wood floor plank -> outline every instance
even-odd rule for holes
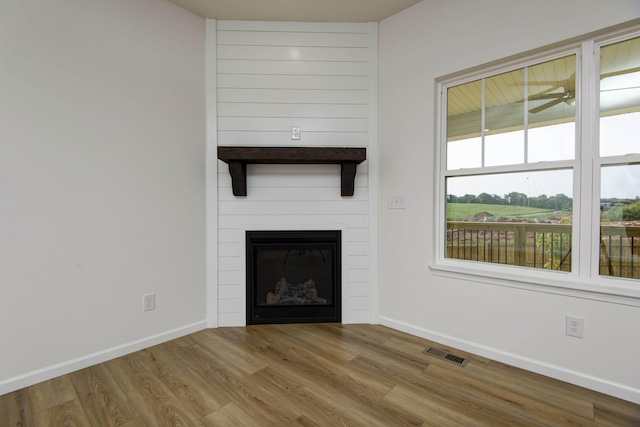
[[[149,427],[144,421],[141,417],[139,417],[134,419],[123,424],[121,424],[117,427]]]
[[[26,427],[33,426],[34,424],[28,390],[25,388],[0,396],[0,419],[2,419],[6,426],[19,426]]]
[[[181,400],[184,405],[200,419],[228,403],[229,399],[217,392],[215,385],[207,381],[179,359],[175,354],[171,352],[168,346],[160,345],[139,352],[144,357],[147,364],[152,370],[157,378],[171,390],[176,397]]]
[[[164,343],[164,345],[169,347],[170,348],[174,351],[178,349],[186,347],[195,343],[193,341],[189,336],[185,336],[170,341],[166,343]]]
[[[34,413],[41,412],[48,409],[66,402],[72,401],[78,397],[74,388],[68,376],[62,376],[36,384],[28,388],[31,405]]]
[[[233,341],[227,340],[218,334],[211,334],[206,331],[202,331],[191,336],[192,340],[206,350],[218,357],[224,360],[229,364],[246,373],[251,374],[268,366],[259,358],[237,346]]]
[[[392,337],[394,336],[392,329],[383,326],[374,328],[368,328],[367,325],[361,324],[350,324],[346,325],[340,324],[326,324],[325,327],[333,330],[340,334],[343,340],[350,342],[352,341],[360,343],[382,344]]]
[[[293,427],[321,427],[324,425],[322,424],[318,424],[303,415],[294,421],[291,425]]]
[[[588,398],[592,400],[597,413],[602,417],[606,414],[613,417],[620,418],[623,425],[627,425],[628,422],[633,424],[635,426],[640,426],[640,406],[611,396],[585,389],[580,389],[580,391],[586,393]]]
[[[127,395],[144,421],[148,426],[159,427],[194,427],[202,425],[197,417],[186,408],[182,404],[171,392],[165,385],[157,381],[139,388],[129,391]]]
[[[385,329],[370,331],[356,326],[360,325],[344,325],[340,328],[333,326],[332,328],[343,342],[351,347],[360,351],[365,351],[370,348],[381,346],[393,336]]]
[[[264,425],[255,420],[237,406],[235,403],[231,402],[202,419],[202,424],[206,427],[218,427],[222,426],[237,427],[263,427]]]
[[[640,426],[640,418],[637,414],[633,413],[630,414],[628,409],[624,408],[620,411],[603,410],[596,406],[594,413],[594,420],[598,426],[617,427],[636,427]]]
[[[104,364],[101,364],[68,374],[70,379],[75,388],[86,415],[92,426],[121,426],[137,419],[139,415],[124,392],[120,387]]]
[[[324,350],[331,349],[331,356],[337,358],[341,361],[349,361],[361,354],[362,350],[347,343],[337,334],[333,331],[324,331],[318,328],[318,333],[309,334],[306,325],[294,324],[292,328],[281,328],[293,335],[299,340],[311,345],[316,348],[318,347]]]
[[[457,411],[449,408],[432,399],[425,399],[423,394],[402,385],[395,387],[383,400],[394,405],[423,420],[425,425],[434,426],[447,427],[470,426],[487,426],[491,425],[479,419],[467,415],[464,409]],[[512,425],[506,421],[501,424],[495,424],[495,427]]]
[[[125,393],[131,390],[147,386],[160,380],[144,362],[143,356],[139,353],[134,353],[108,361],[105,364],[109,371]]]
[[[255,354],[259,352],[269,345],[269,343],[262,340],[254,334],[254,330],[260,328],[257,326],[249,326],[242,328],[220,328],[217,330],[219,335],[229,342],[233,342],[237,347],[250,354]]]
[[[76,427],[83,427],[90,426],[91,424],[86,416],[83,408],[78,399],[74,399],[52,407],[40,412],[34,414],[35,424],[36,427],[49,427],[53,426]]]
[[[528,383],[535,387],[549,387],[561,392],[565,392],[577,397],[585,397],[587,401],[598,397],[600,394],[578,386],[567,383],[532,372],[524,370],[496,361],[492,361],[487,367],[488,370],[498,372],[502,374],[517,378],[522,382]],[[602,396],[609,397],[604,395]]]
[[[499,387],[531,398],[566,412],[588,419],[594,419],[594,407],[593,402],[586,399],[581,395],[556,387],[551,379],[541,376],[528,376],[514,375],[501,369],[489,369],[491,365],[481,366],[471,363],[464,368],[464,374],[490,385]],[[443,368],[453,369],[457,372],[460,368],[451,364],[447,365],[442,364]]]
[[[341,411],[337,410],[331,399],[326,398],[297,382],[294,382],[270,367],[268,367],[252,375],[252,379],[255,383],[268,390],[283,404],[293,407],[301,414],[305,422],[310,421],[318,425],[324,426],[333,425],[357,425],[356,419],[353,418]],[[299,416],[298,422],[304,422]]]
[[[146,423],[142,420],[143,419],[139,417],[135,419],[128,422],[124,424],[119,425],[118,427],[148,427]]]

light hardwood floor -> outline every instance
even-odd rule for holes
[[[524,426],[640,426],[640,406],[482,358],[449,349],[471,359],[465,368],[422,353],[427,346],[444,347],[382,326],[370,325],[302,324],[298,325],[270,325],[206,330],[17,391],[0,397],[0,426],[223,426],[227,425],[248,426]]]

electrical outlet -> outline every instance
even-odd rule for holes
[[[388,196],[388,208],[391,209],[406,209],[406,200],[405,196],[401,195],[397,195],[393,196]]]
[[[566,318],[566,335],[575,337],[579,338],[583,338],[583,333],[584,319],[579,317],[567,315]]]
[[[143,311],[155,310],[155,293],[144,295],[143,296]]]

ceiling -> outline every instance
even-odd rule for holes
[[[310,22],[375,22],[380,21],[417,3],[422,0],[168,0],[171,2],[201,17],[222,20],[279,21]]]

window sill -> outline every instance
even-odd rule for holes
[[[570,273],[561,272],[539,271],[504,265],[477,265],[467,262],[452,262],[448,260],[428,266],[432,273],[437,276],[469,281],[498,286],[508,287],[598,301],[640,307],[640,282],[634,288],[625,279],[597,277],[597,283],[593,278],[584,279]]]

